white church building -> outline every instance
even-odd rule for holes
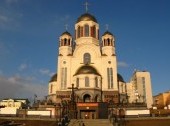
[[[48,100],[55,103],[59,103],[63,100],[70,100],[71,94],[71,88],[73,83],[75,88],[76,86],[75,92],[75,96],[76,102],[81,103],[85,103],[90,102],[94,103],[99,102],[106,102],[113,101],[113,103],[120,103],[120,98],[124,93],[124,98],[128,98],[130,102],[135,102],[137,98],[136,92],[140,93],[141,93],[144,98],[140,101],[143,102],[151,101],[147,105],[148,109],[152,104],[152,92],[150,76],[149,72],[142,72],[140,77],[148,80],[144,83],[140,83],[144,85],[142,87],[138,83],[139,81],[133,82],[136,80],[131,81],[127,83],[125,82],[120,74],[118,74],[117,67],[117,59],[115,43],[115,37],[111,32],[107,31],[101,36],[99,34],[100,27],[95,17],[89,13],[84,13],[78,18],[75,24],[75,34],[74,38],[68,31],[64,31],[59,38],[59,53],[58,57],[57,69],[56,74],[52,76],[48,86]],[[140,88],[139,92],[137,90],[140,86]],[[134,87],[135,84],[139,85],[135,87]]]

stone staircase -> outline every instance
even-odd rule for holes
[[[75,120],[77,119],[72,119],[68,125],[68,126],[113,126],[108,119],[79,119]],[[84,122],[84,125],[83,124]]]

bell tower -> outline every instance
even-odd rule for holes
[[[102,54],[109,55],[107,56],[115,55],[115,38],[112,33],[111,33],[108,31],[107,31],[103,34],[102,39]]]
[[[88,13],[84,13],[86,14],[83,14],[78,18],[76,23],[75,26],[75,39],[76,45],[87,44],[92,44],[99,45],[99,24],[97,22],[96,18],[92,15]]]
[[[59,55],[66,56],[70,54],[72,54],[72,40],[73,42],[72,37],[70,33],[66,31],[67,32],[65,32],[60,36],[59,41],[60,39],[60,43],[59,46],[60,44],[59,51]]]

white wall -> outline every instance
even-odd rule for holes
[[[17,111],[17,108],[5,107],[6,108],[1,108],[0,110],[0,114],[11,114],[15,115]]]
[[[30,110],[32,111],[27,111],[27,115],[34,115],[47,116],[51,116],[51,111],[34,111]]]
[[[144,114],[142,115],[150,114],[150,111],[148,110],[126,110],[126,115],[141,115]]]

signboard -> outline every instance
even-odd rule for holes
[[[88,107],[86,106],[91,107],[97,107],[98,105],[98,103],[77,103],[77,106],[80,107]]]

